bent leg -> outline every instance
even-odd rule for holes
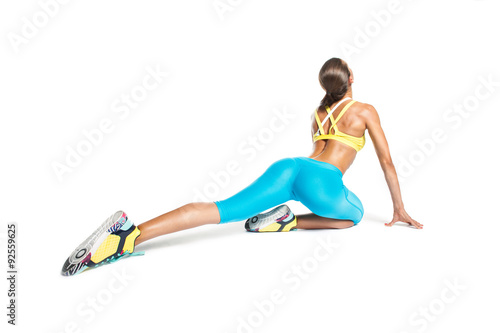
[[[140,236],[136,239],[135,246],[150,239],[166,234],[172,233],[178,231],[196,227],[207,224],[218,224],[220,220],[219,212],[214,202],[198,202],[196,203],[190,203],[173,210],[141,224],[137,226],[141,232]]]
[[[358,197],[344,186],[342,179],[342,174],[340,170],[331,164],[320,162],[310,159],[301,159],[302,166],[294,184],[294,191],[298,200],[308,208],[314,215],[303,215],[301,224],[299,216],[298,221],[298,228],[322,228],[322,223],[331,227],[349,227],[360,222],[363,215],[363,207]]]

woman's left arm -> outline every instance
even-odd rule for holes
[[[384,225],[391,226],[396,222],[405,222],[419,229],[423,229],[423,225],[410,217],[406,211],[403,204],[399,183],[395,167],[393,163],[389,149],[388,143],[381,125],[379,115],[373,106],[366,104],[366,109],[365,118],[368,131],[374,145],[375,149],[377,155],[390,191],[394,209],[392,221]]]

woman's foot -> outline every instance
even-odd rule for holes
[[[277,207],[266,213],[262,213],[255,216],[251,218],[246,221],[245,226],[246,230],[252,232],[284,232],[294,230],[296,230],[297,222],[296,216],[292,213],[290,209],[287,205],[284,204]]]
[[[123,211],[118,211],[110,217],[81,244],[77,247],[64,263],[61,274],[65,276],[69,276],[78,274],[87,269],[96,267],[106,263],[111,263],[130,255],[140,255],[144,252],[134,253],[135,243],[136,238],[140,235],[140,230],[131,222]]]

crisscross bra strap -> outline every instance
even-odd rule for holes
[[[328,115],[324,118],[322,122],[320,123],[318,114],[317,113],[317,109],[315,113],[316,120],[318,124],[318,131],[314,134],[316,135],[320,134],[318,133],[324,134],[324,130],[323,127],[329,117],[332,123],[332,126],[336,126],[336,123],[347,109],[354,101],[350,102],[341,112],[341,113],[337,119],[338,120],[334,120],[332,115],[335,110],[345,101],[352,98],[348,97],[347,97],[340,101],[339,101],[333,109],[329,110]],[[326,108],[328,112],[329,107],[327,106]]]
[[[337,133],[338,130],[339,132],[337,125],[336,125],[337,123],[348,109],[349,109],[350,106],[356,102],[356,101],[352,100],[354,101],[349,102],[342,110],[339,114],[337,118],[333,121],[332,120],[332,125],[329,132],[331,132],[331,128],[333,127]]]

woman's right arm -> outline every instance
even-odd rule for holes
[[[390,226],[399,221],[405,222],[420,229],[424,226],[411,218],[405,210],[404,207],[397,175],[396,170],[392,161],[387,140],[381,126],[379,115],[373,106],[366,104],[366,122],[368,131],[374,145],[375,149],[377,155],[390,191],[394,209],[393,220],[385,225]]]

